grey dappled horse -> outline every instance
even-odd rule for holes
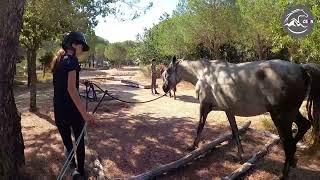
[[[239,156],[242,161],[243,150],[238,133],[235,116],[243,116],[248,117],[262,114],[269,111],[273,121],[277,129],[283,145],[286,157],[283,172],[283,178],[287,177],[289,172],[290,166],[295,167],[297,162],[294,156],[297,142],[302,139],[307,130],[313,125],[317,134],[319,135],[319,131],[320,87],[320,71],[315,64],[308,64],[300,65],[286,61],[278,60],[258,61],[238,64],[234,64],[219,60],[206,60],[192,61],[178,60],[174,56],[172,61],[164,75],[164,81],[163,89],[166,93],[183,80],[190,82],[195,86],[197,95],[200,102],[200,118],[196,136],[192,148],[195,149],[199,145],[200,136],[206,120],[208,113],[213,110],[218,110],[225,111],[227,117],[237,144]],[[308,96],[308,105],[307,107],[309,120],[302,116],[299,109],[306,96]],[[298,133],[293,137],[292,132],[292,125],[294,121],[298,127]]]

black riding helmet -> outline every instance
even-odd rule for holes
[[[72,43],[79,43],[83,45],[83,51],[88,51],[89,49],[89,47],[86,40],[84,36],[81,32],[71,32],[67,34],[64,38],[62,44],[62,48],[66,50],[67,49],[71,47],[72,47]]]

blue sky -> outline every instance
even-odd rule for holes
[[[153,24],[157,24],[161,15],[165,12],[171,15],[173,10],[175,10],[177,4],[179,0],[141,0],[139,5],[144,6],[148,4],[149,2],[153,2],[153,6],[147,13],[142,15],[138,18],[134,20],[130,21],[118,21],[115,17],[111,16],[104,18],[99,18],[99,23],[95,29],[96,35],[104,38],[110,42],[121,42],[127,40],[136,40],[136,36],[138,33],[143,34],[144,27],[149,28],[153,26]]]

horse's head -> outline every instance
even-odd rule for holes
[[[179,75],[178,74],[178,70],[177,65],[178,65],[180,61],[177,61],[176,57],[174,55],[172,59],[172,60],[167,69],[164,71],[163,76],[164,83],[163,86],[163,91],[166,93],[170,90],[174,88],[181,79]]]

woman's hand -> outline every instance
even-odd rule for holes
[[[83,115],[83,119],[88,123],[91,124],[95,124],[96,120],[94,116],[88,113],[86,113]]]

